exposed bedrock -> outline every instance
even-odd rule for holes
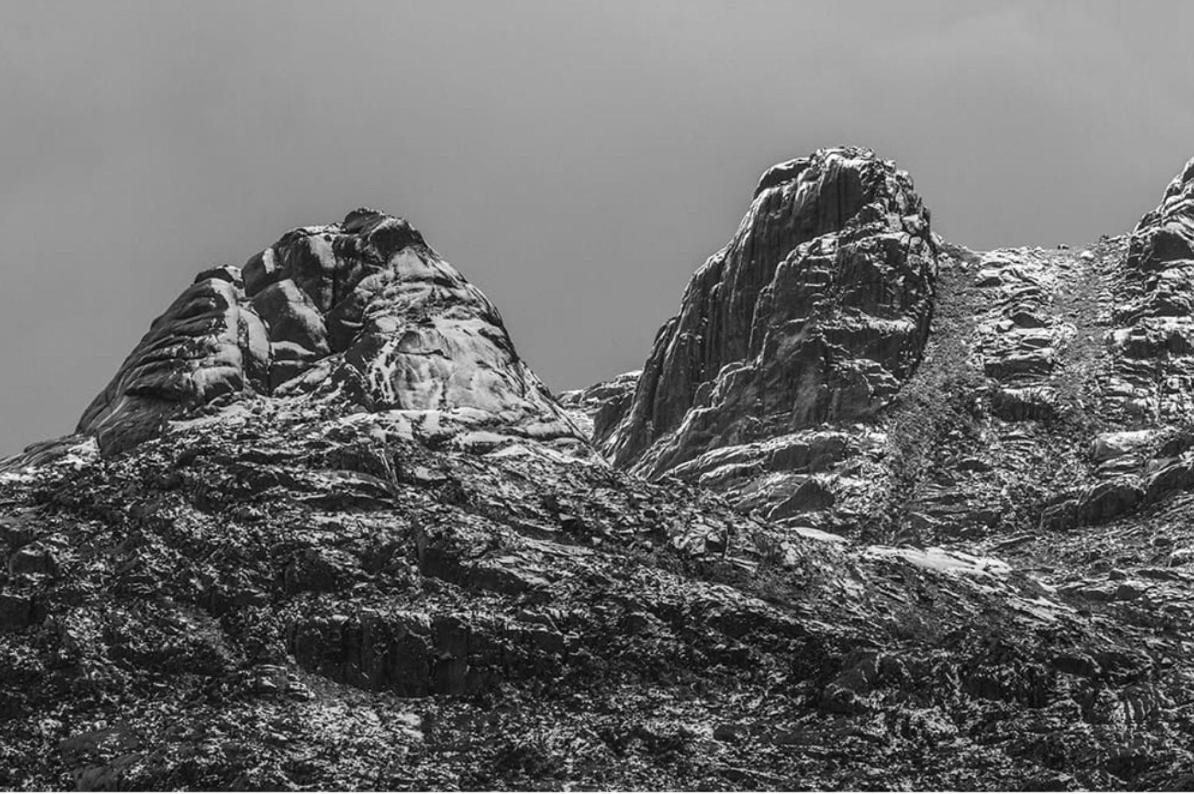
[[[696,272],[685,291],[678,314],[661,327],[629,404],[619,416],[603,415],[596,423],[594,438],[606,439],[605,450],[617,464],[657,477],[709,451],[785,435],[829,421],[844,422],[868,417],[885,404],[916,366],[929,329],[937,258],[928,215],[907,174],[863,148],[834,148],[772,167],[762,176],[747,214],[729,243]]]
[[[443,420],[541,439],[579,439],[576,430],[535,375],[520,360],[493,303],[433,251],[406,221],[362,208],[349,214],[340,224],[296,228],[240,268],[225,266],[206,271],[157,320],[80,420],[78,432],[95,435],[106,452],[120,451],[160,433],[166,421],[190,415],[221,397],[255,395],[282,397],[339,391],[366,410],[402,412],[417,425],[441,427]]]
[[[1194,453],[1172,445],[1187,435],[1194,402],[1194,161],[1187,165],[1130,235],[1104,238],[1087,250],[1020,248],[975,252],[936,241],[908,177],[867,151],[835,148],[768,170],[733,240],[692,277],[677,315],[662,326],[643,369],[565,396],[565,403],[601,450],[618,466],[652,478],[671,475],[715,489],[738,508],[789,524],[849,533],[900,503],[893,530],[931,537],[978,536],[1013,525],[1088,526],[1153,505],[1188,486]],[[1040,491],[1039,504],[1019,505],[1008,494]]]
[[[1159,206],[1141,219],[1130,237],[1115,320],[1117,325],[1110,338],[1116,373],[1110,384],[1112,398],[1121,404],[1129,421],[1177,421],[1194,412],[1194,218],[1194,160],[1190,161],[1168,186]]]

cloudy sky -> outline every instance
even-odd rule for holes
[[[360,204],[403,215],[499,305],[523,356],[554,389],[583,385],[641,365],[657,326],[674,311],[687,278],[734,231],[758,176],[769,164],[841,142],[870,146],[911,172],[942,235],[975,248],[1085,242],[1130,228],[1194,151],[1194,2],[699,2],[695,0],[478,2],[49,2],[8,4],[0,34],[0,259],[0,454],[68,431],[154,318],[202,267],[241,262],[295,225],[335,221]]]

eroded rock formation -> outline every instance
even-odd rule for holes
[[[937,255],[926,211],[907,174],[863,148],[826,149],[770,168],[760,180],[749,210],[729,244],[696,272],[685,291],[679,314],[661,328],[631,400],[623,411],[607,410],[595,422],[595,436],[615,464],[654,477],[682,467],[684,475],[694,477],[727,464],[731,448],[741,448],[738,456],[758,474],[797,469],[805,447],[821,443],[798,434],[823,422],[847,423],[873,416],[897,391],[916,366],[929,329]],[[764,501],[772,508],[816,487],[803,478],[772,489]],[[784,438],[763,452],[748,446]]]
[[[1121,301],[1114,318],[1120,327],[1115,330],[1111,340],[1118,376],[1109,385],[1112,398],[1118,400],[1131,421],[1177,421],[1194,413],[1194,159],[1169,185],[1159,206],[1143,217],[1130,237],[1120,293]]]
[[[420,234],[404,220],[364,209],[351,212],[342,223],[297,228],[239,268],[224,266],[200,273],[195,281],[153,325],[107,387],[84,412],[77,431],[96,436],[105,452],[119,451],[160,433],[168,420],[190,416],[215,401],[246,395],[285,396],[339,393],[368,411],[386,411],[431,435],[448,433],[450,426],[474,431],[467,441],[483,443],[489,432],[546,440],[577,440],[577,433],[538,378],[520,360],[493,304],[427,245]]]

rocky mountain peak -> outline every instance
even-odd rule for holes
[[[827,421],[868,417],[891,397],[916,365],[928,331],[936,269],[936,248],[930,232],[929,215],[906,173],[864,148],[821,149],[808,156],[772,166],[761,178],[749,208],[730,242],[695,273],[684,293],[679,313],[662,327],[627,409],[594,429],[615,462],[655,477],[714,449],[791,433]]]
[[[249,397],[334,399],[368,411],[392,413],[408,433],[452,434],[454,428],[484,433],[577,441],[577,433],[540,381],[519,358],[494,304],[433,250],[406,220],[368,209],[357,209],[339,223],[295,228],[240,267],[225,266],[203,271],[152,326],[110,382],[83,413],[77,432],[95,435],[104,451],[117,452],[161,433],[167,423]]]
[[[767,169],[760,178],[753,195],[757,197],[762,192],[781,184],[799,181],[812,183],[827,171],[845,166],[849,171],[856,173],[865,168],[866,163],[882,162],[871,149],[853,146],[843,146],[820,149],[810,155],[793,159],[776,164]]]
[[[1086,249],[1024,247],[978,252],[937,240],[908,176],[866,150],[842,147],[778,165],[765,173],[737,233],[696,273],[642,369],[553,399],[520,360],[495,308],[403,220],[361,209],[336,224],[296,228],[242,266],[207,269],[155,323],[80,424],[92,438],[60,438],[0,464],[0,788],[33,790],[560,789],[1189,790],[1194,779],[1194,645],[1194,166],[1188,165],[1130,235],[1103,237]]]
[[[1194,262],[1194,159],[1191,159],[1168,185],[1158,206],[1143,217],[1134,229],[1128,253],[1130,269],[1154,273],[1167,267],[1162,263],[1173,262]],[[1188,307],[1182,307],[1186,310],[1174,314],[1188,313]],[[1166,292],[1176,292],[1171,286]]]

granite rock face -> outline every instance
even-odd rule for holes
[[[250,395],[281,397],[309,394],[324,400],[340,394],[367,410],[391,412],[411,423],[416,431],[436,435],[469,428],[472,442],[483,442],[487,422],[502,426],[502,434],[547,440],[576,440],[578,434],[544,386],[517,355],[495,306],[427,245],[420,234],[404,220],[364,209],[352,212],[339,224],[296,228],[240,268],[225,266],[202,272],[149,331],[80,420],[78,432],[96,436],[103,451],[115,453],[161,433],[168,421],[193,416],[206,406]]]
[[[660,329],[631,400],[623,410],[607,409],[595,421],[595,437],[615,464],[654,478],[679,469],[692,478],[726,465],[728,449],[739,448],[757,472],[797,468],[809,443],[818,447],[821,439],[805,439],[800,433],[826,422],[841,424],[869,418],[887,403],[915,368],[929,330],[937,256],[928,215],[907,174],[863,148],[826,149],[770,168],[760,180],[749,209],[729,244],[696,272],[685,291],[679,313]],[[786,437],[781,453],[745,449]],[[775,492],[772,507],[791,496],[782,488]]]
[[[752,338],[780,339],[787,329],[807,352],[807,338],[839,334],[838,317],[880,329],[854,338],[888,340],[889,391],[868,389],[868,400],[844,403],[825,378],[825,360],[858,362],[858,352],[841,345],[828,360],[781,354],[775,345],[754,358],[722,366],[713,379],[695,387],[685,373],[709,371],[700,364],[734,292],[732,278],[706,283],[751,245],[742,236],[759,228],[759,199],[809,170],[788,164],[768,172],[734,241],[695,276],[685,293],[681,314],[663,326],[631,401],[603,384],[584,392],[594,440],[615,465],[651,477],[670,475],[719,491],[743,512],[755,511],[773,521],[849,533],[895,509],[903,537],[947,539],[958,532],[970,537],[1025,523],[1061,528],[1103,523],[1183,491],[1191,480],[1189,415],[1194,393],[1194,318],[1187,300],[1193,291],[1194,166],[1187,165],[1130,235],[1105,238],[1088,250],[1013,248],[977,253],[941,242],[904,235],[932,256],[923,284],[924,303],[906,304],[926,324],[931,311],[936,331],[884,338],[878,315],[839,310],[829,296],[852,293],[856,271],[839,271],[844,283],[815,294],[822,308],[807,320],[792,322],[790,306],[803,306],[801,293],[788,290],[789,305],[768,298],[793,260],[815,271],[817,259],[785,258],[752,308]],[[761,372],[789,372],[785,395],[811,377],[819,389],[799,392],[788,413],[772,411],[769,391],[757,389]],[[820,177],[802,188],[819,197],[826,181]],[[841,152],[820,152],[809,160],[841,158]],[[1008,494],[1036,494],[1027,504]],[[901,270],[886,272],[902,288]],[[899,233],[878,229],[878,240]],[[702,350],[695,358],[676,351]],[[828,404],[814,398],[835,393]]]
[[[618,420],[626,411],[634,395],[641,372],[637,370],[621,374],[609,380],[595,384],[587,388],[562,392],[558,396],[561,405],[570,415],[578,427],[598,447],[605,445],[609,439],[610,434],[616,430]]]
[[[661,332],[659,365],[553,399],[518,359],[494,309],[401,221],[362,211],[333,226],[300,228],[243,267],[208,270],[158,322],[83,420],[84,433],[38,444],[0,463],[0,787],[14,789],[784,789],[1190,789],[1194,764],[1194,433],[1180,407],[1188,398],[1181,299],[1190,168],[1131,236],[1103,238],[1087,250],[1018,248],[977,253],[910,231],[924,214],[895,169],[858,150],[833,150],[768,171],[744,229],[774,231],[723,253],[694,326],[684,313]],[[617,469],[580,437],[617,452],[645,392],[712,370],[675,408],[676,424],[653,435]],[[770,404],[770,376],[793,401],[751,424],[745,404]],[[719,295],[747,295],[757,278],[757,296],[723,315]],[[668,349],[700,352],[674,375]],[[761,249],[795,252],[767,271]],[[810,229],[789,229],[782,207]]]
[[[1169,185],[1159,206],[1142,218],[1130,237],[1120,293],[1123,298],[1114,318],[1119,326],[1113,333],[1111,343],[1115,360],[1116,379],[1113,386],[1127,416],[1136,421],[1174,421],[1190,415],[1194,408],[1194,228],[1194,159]]]

